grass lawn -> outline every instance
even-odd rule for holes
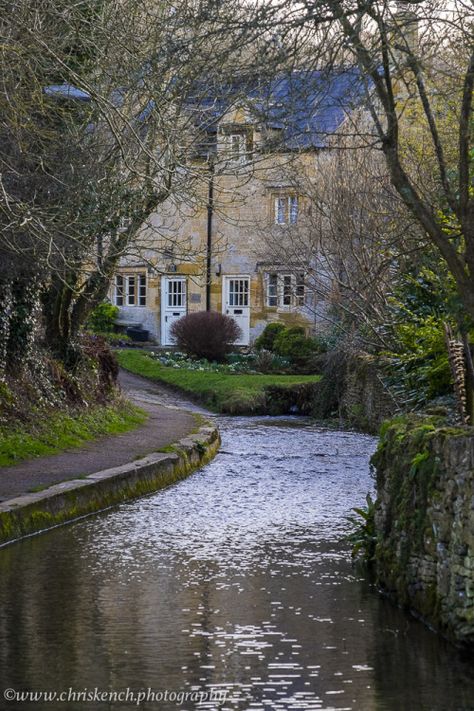
[[[0,428],[0,467],[10,466],[24,460],[57,453],[66,449],[79,447],[86,442],[107,435],[119,434],[133,429],[143,423],[148,415],[142,410],[125,401],[120,401],[108,406],[97,406],[85,412],[80,412],[76,415],[60,413],[55,413],[48,416],[38,415],[37,423],[20,428]]]
[[[144,351],[135,349],[117,351],[116,355],[122,367],[134,373],[179,389],[202,402],[215,411],[233,414],[249,414],[265,411],[265,390],[270,386],[290,387],[298,384],[316,383],[321,379],[321,375],[284,375],[262,374],[233,374],[182,369],[164,366]]]

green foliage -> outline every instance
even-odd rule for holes
[[[145,421],[147,415],[142,410],[122,401],[115,404],[103,407],[94,407],[90,411],[73,414],[56,413],[42,418],[32,427],[30,422],[27,429],[17,426],[13,428],[9,427],[0,428],[0,466],[11,466],[23,460],[56,453],[63,450],[82,446],[85,442],[107,435],[119,434],[133,429]]]
[[[234,374],[243,373],[254,374],[286,371],[290,365],[289,361],[266,350],[262,350],[257,353],[231,353],[226,356],[225,362],[221,363],[203,358],[199,359],[191,357],[179,351],[167,351],[149,352],[163,365],[177,369]]]
[[[94,308],[89,317],[85,328],[96,334],[111,333],[114,329],[114,325],[119,313],[119,309],[118,307],[107,302],[103,302]]]
[[[95,332],[95,336],[96,335],[102,338],[111,346],[123,346],[132,343],[132,339],[127,335],[123,333],[105,332]]]
[[[298,326],[294,326],[283,329],[276,337],[274,343],[274,351],[279,355],[288,358],[296,365],[304,365],[311,356],[318,352],[319,346],[314,339],[306,336],[303,328]]]
[[[388,374],[388,381],[393,390],[402,397],[407,406],[418,408],[423,406],[432,399],[452,393],[452,378],[445,341],[442,319],[431,316],[400,324],[395,328],[398,339],[397,351],[387,352]]]
[[[280,333],[285,329],[285,324],[278,322],[274,322],[266,325],[266,326],[263,332],[255,341],[254,346],[258,351],[261,350],[274,351],[274,344],[275,340]]]
[[[222,368],[217,370],[194,369],[163,365],[160,359],[147,352],[136,349],[117,351],[119,364],[132,372],[179,389],[204,403],[211,409],[232,414],[248,414],[265,412],[264,405],[266,387],[274,385],[294,385],[300,383],[317,383],[321,376],[311,375],[243,374],[241,373],[223,372]]]
[[[0,381],[0,412],[3,407],[7,406],[7,407],[11,406],[14,402],[14,395],[11,390],[5,382]]]
[[[392,392],[407,408],[419,409],[435,398],[452,394],[452,379],[444,333],[444,323],[448,322],[457,330],[467,328],[469,324],[457,293],[454,280],[441,259],[431,253],[425,253],[420,263],[414,265],[401,277],[390,303],[389,319],[390,323],[386,335],[392,342],[392,347],[383,354],[386,358],[386,380]]]
[[[259,372],[266,373],[278,371],[287,371],[290,365],[289,360],[270,351],[263,348],[258,351],[254,364],[255,369]]]
[[[367,507],[356,507],[352,509],[357,516],[352,515],[347,517],[348,522],[352,525],[352,532],[345,538],[352,544],[352,557],[355,558],[361,557],[364,563],[371,565],[374,560],[377,538],[375,522],[375,517],[376,503],[368,492],[366,499]]]

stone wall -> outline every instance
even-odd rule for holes
[[[424,418],[411,416],[396,419],[384,427],[378,449],[373,459],[376,471],[378,497],[375,512],[377,540],[375,552],[375,568],[378,582],[396,601],[409,608],[454,641],[467,645],[474,645],[474,428],[449,428],[436,417]]]
[[[344,385],[339,405],[340,416],[356,428],[372,433],[377,433],[383,421],[394,416],[397,406],[384,385],[379,373],[376,358],[367,354],[349,355],[346,360],[344,379]]]
[[[334,351],[320,356],[320,362],[316,365],[317,371],[322,373],[323,378],[315,393],[312,414],[319,419],[338,416],[344,423],[362,431],[376,434],[384,420],[391,418],[397,413],[397,406],[384,385],[380,375],[377,359],[373,356],[363,353],[345,353],[341,351]]]

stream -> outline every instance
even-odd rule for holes
[[[325,429],[304,418],[218,418],[223,448],[212,462],[184,481],[155,494],[0,549],[0,689],[44,690],[67,693],[68,700],[0,702],[0,708],[88,711],[126,709],[264,711],[328,709],[359,709],[363,711],[442,711],[474,709],[474,678],[472,668],[457,650],[413,618],[386,601],[351,563],[349,546],[344,540],[352,507],[364,505],[366,493],[374,487],[367,464],[376,444],[372,436]],[[99,690],[127,693],[129,698],[98,700]],[[87,701],[71,696],[75,691],[96,694]],[[131,697],[139,692],[149,697]]]

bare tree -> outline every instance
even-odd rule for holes
[[[308,315],[312,313],[321,330],[331,330],[342,335],[356,334],[362,345],[376,347],[386,346],[384,324],[387,317],[387,305],[396,276],[413,254],[423,248],[420,232],[390,182],[386,167],[378,150],[354,146],[354,139],[345,139],[345,150],[337,137],[337,149],[320,152],[309,164],[309,170],[304,170],[301,164],[288,164],[285,173],[287,182],[299,199],[300,206],[298,224],[261,231],[265,259],[284,268],[294,274],[293,284],[298,284],[297,275],[301,275],[305,292],[304,309]],[[293,294],[293,301],[297,301],[298,294]]]
[[[228,32],[229,7],[224,15],[216,3],[182,3],[178,6],[166,3],[106,0],[90,3],[44,0],[33,5],[25,0],[0,4],[1,50],[3,63],[0,136],[1,152],[0,189],[1,249],[3,257],[5,290],[11,290],[11,278],[35,285],[33,300],[45,284],[43,306],[48,344],[66,361],[75,359],[74,339],[92,308],[104,297],[120,257],[139,249],[138,236],[152,213],[167,200],[182,204],[203,193],[198,184],[208,177],[194,167],[196,155],[206,160],[205,131],[234,90],[235,84],[247,81],[242,61],[252,33],[237,2],[233,6],[234,32]],[[226,72],[232,72],[232,81],[225,82]],[[173,245],[177,250],[186,248],[186,243]],[[214,38],[222,39],[218,48]]]

